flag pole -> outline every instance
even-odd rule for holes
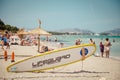
[[[85,48],[82,48],[82,72],[83,70],[83,60],[85,60]]]
[[[39,28],[41,28],[41,20],[40,19],[38,20],[39,24]]]
[[[38,34],[38,52],[40,52],[40,34]],[[41,22],[42,21],[38,20],[39,24],[39,28],[41,28]]]

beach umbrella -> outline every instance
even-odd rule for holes
[[[29,34],[29,32],[23,31],[25,32],[21,32],[17,33],[18,35],[22,34],[25,35]]]
[[[30,31],[29,33],[32,34],[37,34],[38,36],[38,53],[40,49],[40,35],[50,36],[51,34],[43,29],[41,27],[41,21],[39,19],[39,27]]]
[[[46,35],[51,35],[51,34],[44,30],[40,27],[39,27],[35,29],[34,29],[29,32],[31,34],[35,34],[44,35],[48,36]]]
[[[24,30],[25,29],[20,29],[17,33],[18,36],[22,39],[24,35],[26,35],[30,33]]]

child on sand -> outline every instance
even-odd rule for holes
[[[101,57],[103,57],[104,51],[104,44],[103,46],[102,42],[100,42],[100,47]]]

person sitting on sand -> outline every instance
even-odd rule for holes
[[[43,53],[48,51],[55,50],[53,49],[48,48],[48,46],[44,46],[44,44],[41,48],[41,51],[39,52]]]
[[[41,46],[40,52],[42,53],[46,51],[44,51],[45,46],[43,46],[45,45]]]

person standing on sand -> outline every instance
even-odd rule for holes
[[[100,42],[100,47],[101,57],[103,57],[104,51],[104,44],[103,46],[102,42]]]
[[[109,58],[110,52],[110,48],[111,44],[108,38],[106,38],[104,46],[105,50],[106,58]]]

